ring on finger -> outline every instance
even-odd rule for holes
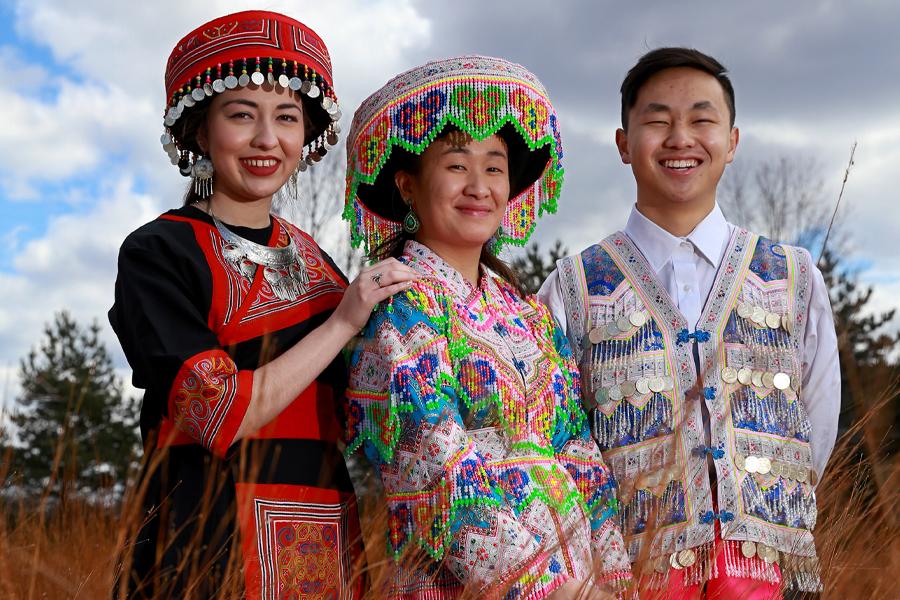
[[[377,272],[371,276],[371,278],[376,284],[379,288],[382,287],[380,282],[383,275],[381,272]]]

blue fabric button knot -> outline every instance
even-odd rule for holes
[[[700,329],[698,329],[692,333],[687,329],[682,329],[677,333],[676,344],[680,346],[687,343],[692,340],[699,342],[707,342],[710,338],[710,332]]]

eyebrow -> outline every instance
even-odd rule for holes
[[[667,105],[659,103],[651,102],[645,108],[643,112],[668,112],[672,109]],[[691,108],[693,110],[703,110],[710,109],[715,110],[714,104],[707,100],[699,101],[693,104]]]
[[[253,108],[259,108],[257,103],[247,99],[237,98],[238,99],[227,100],[222,106],[224,107],[233,104],[238,104],[247,106]],[[302,112],[302,109],[300,105],[296,103],[282,103],[277,106],[275,110],[295,109]]]
[[[668,112],[671,110],[669,106],[659,103],[651,102],[646,106],[642,112]]]
[[[472,151],[466,147],[458,146],[452,146],[444,150],[442,154],[465,154],[469,155],[472,154]],[[502,151],[496,150],[491,150],[487,152],[488,156],[507,158],[508,157],[506,153]]]

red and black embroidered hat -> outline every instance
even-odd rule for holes
[[[200,26],[181,39],[170,54],[166,67],[165,82],[167,102],[164,120],[166,132],[160,139],[173,164],[178,164],[188,151],[183,129],[176,126],[183,114],[216,94],[240,87],[252,86],[289,88],[301,94],[311,125],[307,131],[301,169],[318,161],[338,140],[340,112],[333,86],[331,59],[324,42],[311,28],[285,15],[268,11],[243,11],[218,18]]]

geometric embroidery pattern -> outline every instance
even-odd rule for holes
[[[625,278],[623,273],[616,267],[614,262],[604,248],[599,243],[582,252],[580,256],[584,266],[585,278],[587,282],[589,295],[596,296],[607,296],[612,294]]]
[[[341,541],[347,526],[345,512],[340,504],[322,504],[266,500],[256,498],[254,502],[261,573],[261,598],[274,600],[285,598],[334,599],[341,597],[342,591],[341,582],[345,580],[348,570]]]

